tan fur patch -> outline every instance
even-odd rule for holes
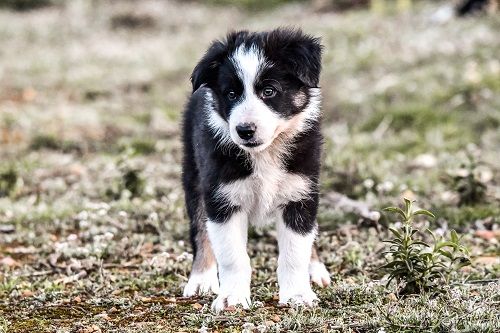
[[[312,247],[311,257],[311,261],[320,261],[319,258],[316,247],[314,244]]]
[[[208,270],[213,267],[216,263],[215,258],[207,232],[206,227],[206,218],[201,207],[198,210],[197,222],[196,220],[198,232],[195,240],[197,248],[196,255],[193,262],[192,271],[196,273],[204,272]]]
[[[293,97],[292,102],[296,107],[300,108],[304,107],[305,104],[307,100],[307,97],[305,93],[301,91],[300,91],[294,96]]]

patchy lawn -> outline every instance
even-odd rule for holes
[[[73,1],[21,13],[0,9],[0,229],[0,332],[202,332],[206,331],[285,332],[496,332],[500,330],[500,129],[500,16],[454,19],[441,25],[430,20],[438,7],[431,3],[419,3],[408,12],[381,14],[362,9],[340,13],[320,12],[299,2],[255,13],[232,7],[205,6],[197,2],[157,1],[133,2]],[[323,78],[325,143],[319,244],[321,255],[333,277],[334,285],[319,291],[321,302],[315,309],[277,307],[276,250],[273,230],[251,230],[249,244],[253,270],[252,293],[254,308],[214,315],[208,310],[212,298],[186,299],[180,297],[192,260],[180,181],[181,152],[179,123],[182,107],[190,90],[189,73],[212,39],[221,37],[231,28],[265,29],[292,23],[322,38],[325,46]],[[461,269],[436,293],[397,297],[379,267],[385,262],[383,253],[393,220],[383,215],[378,223],[369,223],[354,214],[335,209],[330,194],[335,190],[378,209],[400,203],[402,195],[417,200],[418,205],[435,213],[436,220],[418,219],[418,226],[446,234],[456,228],[471,251],[472,266]]]

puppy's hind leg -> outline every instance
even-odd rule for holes
[[[331,282],[330,275],[325,266],[320,260],[317,251],[316,247],[314,245],[312,246],[311,259],[309,265],[309,273],[311,281],[312,282],[320,287],[324,287],[328,286]]]
[[[219,289],[219,283],[217,273],[217,266],[206,228],[206,217],[200,206],[193,215],[191,221],[191,240],[194,253],[194,258],[191,273],[187,284],[184,288],[183,295],[185,297],[190,297],[196,295],[206,294],[211,292],[218,293]]]

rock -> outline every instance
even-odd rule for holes
[[[1,259],[0,260],[0,264],[1,266],[14,267],[18,267],[22,265],[17,261],[12,258],[13,257],[8,256]]]

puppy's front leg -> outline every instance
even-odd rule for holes
[[[214,222],[209,220],[207,223],[207,229],[218,266],[220,287],[219,294],[212,304],[212,310],[219,312],[229,306],[241,305],[245,308],[249,308],[251,303],[250,298],[250,287],[251,271],[250,260],[246,251],[248,228],[248,220],[246,214],[239,212],[235,212],[226,222]]]
[[[279,286],[279,302],[282,304],[288,303],[301,304],[312,306],[317,297],[311,288],[309,272],[309,266],[311,259],[311,252],[317,229],[315,220],[307,221],[308,214],[301,214],[301,203],[290,203],[283,212],[282,217],[278,219],[277,226],[279,253],[277,274]]]

